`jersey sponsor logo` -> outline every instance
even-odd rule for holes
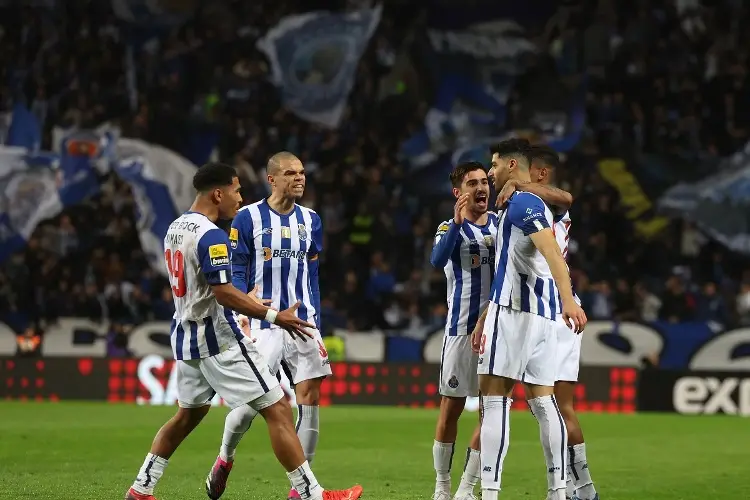
[[[307,230],[304,224],[298,224],[298,236],[301,241],[303,241],[307,240]]]
[[[212,266],[220,266],[229,264],[229,253],[226,244],[218,244],[209,246],[209,252],[210,262]]]
[[[200,228],[200,225],[197,223],[189,221],[181,221],[177,220],[170,224],[169,231],[176,230],[180,230],[190,232],[196,234]]]
[[[437,233],[438,235],[446,233],[449,229],[449,224],[447,223],[442,223],[438,228]]]
[[[291,229],[288,227],[281,227],[281,235],[282,239],[291,239]]]
[[[471,269],[475,269],[483,265],[487,265],[491,264],[491,258],[488,256],[481,256],[477,254],[471,254]]]
[[[541,218],[545,216],[541,212],[532,213],[532,214],[527,216],[523,219],[523,222],[526,222],[534,218]],[[530,211],[532,209],[528,209],[526,213],[531,213]]]
[[[237,249],[238,239],[238,230],[235,228],[231,228],[230,231],[229,236],[230,244],[233,249]]]
[[[273,258],[290,259],[295,259],[300,260],[304,259],[306,255],[305,251],[301,250],[283,249],[272,249],[268,247],[263,247],[263,255],[264,261],[268,261]]]

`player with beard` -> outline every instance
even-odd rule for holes
[[[598,500],[599,498],[593,483],[588,465],[583,433],[574,408],[575,386],[578,380],[581,345],[581,338],[560,322],[558,330],[558,370],[554,393],[564,419],[568,434],[568,467],[567,498],[574,500]],[[567,258],[571,219],[568,210],[572,202],[572,196],[567,192],[552,186],[561,162],[556,151],[548,146],[533,146],[531,152],[530,183],[524,183],[513,180],[507,182],[498,196],[498,205],[502,206],[517,190],[532,192],[557,209],[558,216],[553,227],[556,239],[564,258]],[[575,301],[580,304],[579,298],[574,296]]]
[[[528,404],[539,425],[547,472],[547,500],[564,500],[566,491],[566,463],[567,431],[554,396],[554,387],[557,374],[557,318],[578,334],[584,329],[587,320],[584,312],[575,301],[568,271],[553,232],[554,212],[538,195],[527,192],[517,192],[509,198],[507,206],[499,216],[496,246],[497,258],[489,305],[472,333],[472,346],[479,353],[478,368],[480,388],[482,395],[481,459],[482,500],[497,500],[500,491],[504,460],[509,447],[510,410],[514,385],[519,381],[524,383]],[[527,141],[512,139],[501,143],[492,149],[492,166],[490,173],[495,186],[504,186],[509,179],[530,183],[530,148]]]
[[[494,236],[497,231],[497,215],[488,211],[489,184],[484,166],[477,162],[468,162],[457,165],[450,176],[456,202],[452,219],[441,223],[438,228],[431,256],[431,265],[444,270],[447,281],[448,314],[441,357],[439,389],[442,398],[433,447],[433,460],[437,477],[433,500],[449,500],[451,493],[451,469],[459,420],[468,396],[476,397],[478,393],[477,354],[472,351],[470,335],[488,301],[494,268]],[[475,500],[473,492],[480,475],[479,427],[477,426],[466,453],[466,460],[460,485],[454,500]]]
[[[232,284],[245,293],[257,287],[260,298],[270,301],[270,306],[285,308],[298,301],[302,302],[297,312],[299,319],[316,324],[317,328],[309,330],[313,338],[305,342],[297,342],[267,321],[251,319],[250,330],[257,341],[256,346],[268,363],[271,373],[276,375],[282,367],[295,388],[298,410],[296,426],[298,436],[308,462],[312,462],[318,441],[320,388],[323,380],[332,373],[320,332],[320,297],[318,279],[318,259],[323,247],[323,234],[321,220],[316,212],[296,203],[303,196],[305,185],[305,170],[301,161],[290,152],[279,152],[270,158],[267,165],[267,179],[271,187],[271,195],[267,198],[242,208],[233,221],[229,237],[232,250]],[[211,499],[219,498],[224,491],[228,475],[231,470],[237,445],[257,414],[251,407],[244,406],[230,412],[226,418],[224,433],[219,455],[207,479],[207,490]],[[300,498],[300,493],[292,488],[288,498]]]

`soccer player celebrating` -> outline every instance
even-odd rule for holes
[[[565,500],[567,431],[554,396],[556,374],[557,336],[556,322],[558,315],[578,334],[586,325],[586,316],[574,299],[568,270],[551,228],[554,223],[552,210],[537,196],[527,192],[517,192],[509,199],[508,206],[500,215],[496,248],[497,258],[489,305],[472,336],[472,343],[479,354],[478,367],[480,389],[482,396],[481,452],[482,500],[498,500],[503,464],[509,445],[509,417],[513,387],[517,381],[525,383],[528,405],[540,424],[540,434],[547,468],[548,500]],[[527,141],[512,139],[493,147],[490,174],[498,188],[510,179],[530,182],[530,148]]]
[[[581,347],[581,336],[572,332],[562,321],[558,321],[558,366],[554,394],[567,427],[569,461],[568,466],[567,496],[573,500],[598,500],[599,498],[592,480],[586,457],[585,443],[581,427],[574,408],[575,385],[578,379]],[[553,231],[564,259],[567,257],[571,218],[567,210],[572,202],[572,196],[568,193],[552,186],[556,172],[560,166],[558,154],[549,146],[534,146],[531,150],[532,163],[529,170],[531,183],[525,183],[510,179],[499,194],[498,201],[500,205],[504,204],[517,189],[534,193],[562,212],[555,220]],[[580,304],[578,297],[574,295],[576,302]]]
[[[298,303],[280,312],[267,307],[258,299],[238,290],[230,283],[231,271],[228,240],[225,233],[216,226],[216,220],[234,217],[241,203],[238,178],[233,167],[212,162],[200,168],[194,176],[193,185],[198,194],[190,210],[171,223],[164,241],[166,266],[168,270],[175,304],[175,311],[171,333],[171,342],[176,362],[179,409],[174,417],[159,430],[133,485],[126,494],[126,500],[154,500],[153,491],[173,453],[208,413],[212,399],[217,392],[232,408],[246,407],[261,414],[266,421],[275,455],[285,468],[292,486],[299,490],[303,499],[334,500],[360,498],[361,487],[343,491],[324,491],[311,471],[291,422],[291,409],[277,380],[271,375],[266,363],[252,343],[240,330],[233,310],[278,326],[280,335],[296,336],[304,340],[311,336],[305,329],[313,326],[297,316]]]
[[[477,162],[460,163],[450,175],[454,195],[457,199],[452,220],[441,223],[438,228],[430,261],[435,268],[443,268],[447,279],[448,313],[441,358],[439,389],[442,398],[433,447],[433,458],[436,475],[434,500],[449,500],[451,493],[451,468],[458,428],[458,420],[463,411],[467,398],[478,394],[477,354],[472,351],[470,335],[487,303],[494,270],[494,235],[497,231],[497,215],[488,211],[489,188],[487,175],[482,164]],[[479,429],[478,425],[468,448],[461,482],[454,500],[474,500],[473,490],[480,477]]]
[[[305,186],[305,172],[302,162],[290,152],[280,152],[270,158],[267,165],[267,177],[272,191],[270,197],[242,208],[233,221],[229,238],[232,249],[232,283],[245,293],[257,286],[262,299],[271,300],[274,307],[284,308],[298,300],[301,304],[295,312],[301,320],[314,322],[309,332],[313,340],[303,343],[295,342],[292,338],[281,334],[278,326],[261,318],[251,319],[250,327],[259,351],[267,361],[271,371],[275,376],[282,366],[295,389],[298,408],[296,428],[307,462],[313,461],[319,435],[319,400],[322,381],[332,373],[320,332],[320,297],[318,281],[318,257],[323,248],[323,236],[321,220],[317,213],[296,203],[303,195]],[[211,498],[218,498],[223,493],[239,442],[258,412],[249,406],[234,408],[227,416],[220,453],[207,480]],[[288,498],[300,498],[302,492],[292,488]]]

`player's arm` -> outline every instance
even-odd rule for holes
[[[560,294],[563,305],[563,316],[572,318],[578,331],[582,330],[586,322],[585,314],[575,302],[568,269],[552,230],[545,216],[545,208],[537,197],[527,193],[520,193],[514,199],[508,210],[508,216],[512,224],[521,229],[526,236],[530,236],[534,244],[547,262]]]
[[[443,223],[439,226],[435,236],[434,243],[430,258],[432,266],[439,269],[443,268],[448,262],[458,240],[460,227],[456,222],[452,220],[448,223]]]
[[[248,264],[254,251],[252,219],[249,210],[241,210],[237,215],[233,221],[230,231],[229,239],[231,247],[231,280],[233,285],[242,292],[246,293],[252,289],[254,284],[250,274],[253,270],[248,270]]]
[[[230,243],[225,233],[216,227],[208,231],[200,238],[197,247],[197,254],[202,272],[212,290],[218,303],[223,306],[229,308],[247,316],[268,321],[281,327],[301,337],[312,337],[301,329],[315,326],[298,319],[294,314],[299,304],[281,312],[276,311],[251,298],[245,293],[234,287],[231,282],[231,268],[229,250]]]
[[[319,256],[323,249],[323,237],[322,222],[320,218],[317,214],[313,214],[312,221],[312,242],[309,254],[308,267],[312,300],[316,312],[315,321],[319,332],[321,328],[321,298],[319,284],[319,267],[320,265]]]
[[[522,191],[531,193],[537,195],[549,205],[555,208],[555,212],[559,215],[563,214],[569,210],[573,203],[574,199],[571,193],[561,189],[536,183],[526,182],[514,180],[509,180],[503,188],[498,198],[498,204],[502,206],[515,191]]]

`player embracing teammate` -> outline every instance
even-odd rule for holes
[[[440,382],[441,408],[433,449],[433,459],[437,475],[434,500],[450,499],[450,473],[458,420],[467,396],[476,394],[477,378],[465,380],[466,366],[477,367],[490,396],[482,401],[482,410],[490,409],[489,415],[483,411],[482,445],[487,441],[493,452],[493,464],[486,463],[487,452],[480,458],[480,430],[475,431],[467,453],[463,476],[454,500],[474,500],[473,490],[482,469],[483,499],[496,499],[500,488],[500,474],[508,440],[507,431],[513,381],[526,381],[530,408],[537,408],[543,435],[550,437],[551,409],[560,416],[557,434],[562,442],[554,459],[549,452],[549,438],[545,447],[548,470],[556,470],[557,477],[548,476],[548,498],[598,499],[589,474],[581,431],[573,407],[573,396],[580,354],[580,335],[565,324],[564,318],[572,319],[576,329],[582,329],[586,318],[572,292],[566,266],[553,255],[550,241],[558,243],[557,253],[566,254],[570,219],[567,211],[572,203],[572,195],[549,185],[559,164],[557,152],[545,146],[532,147],[524,139],[501,142],[493,151],[491,180],[499,190],[498,206],[504,208],[517,190],[525,192],[512,208],[517,220],[508,217],[511,206],[499,213],[503,223],[490,238],[480,238],[496,247],[485,253],[493,257],[489,282],[475,277],[484,276],[481,244],[472,232],[462,230],[468,216],[472,225],[487,208],[474,193],[482,188],[471,190],[471,177],[477,177],[486,186],[486,175],[478,162],[458,165],[451,176],[457,202],[453,220],[442,223],[438,229],[431,260],[434,266],[444,268],[448,282],[449,313],[441,360]],[[547,364],[557,364],[540,379],[528,375],[526,369],[514,374],[496,376],[497,353],[483,333],[491,287],[496,317],[486,323],[496,337],[511,324],[498,324],[499,313],[513,315],[512,309],[522,312],[521,319],[543,324],[543,331],[537,331],[536,344],[547,344]],[[534,366],[541,361],[530,353],[522,341],[536,342],[528,337],[514,344],[516,363]],[[513,274],[519,274],[515,298],[508,289],[502,299],[497,288],[506,282],[509,257]],[[473,347],[479,357],[461,351],[461,340],[455,339],[468,324],[473,331]],[[528,281],[536,269],[543,271],[547,265],[545,277],[529,285]],[[555,278],[567,279],[566,287],[572,294],[559,293]],[[534,251],[535,257],[524,262],[518,256]],[[553,260],[557,277],[550,271],[546,256]],[[534,240],[539,240],[547,255],[541,254]],[[565,497],[566,471],[573,479],[567,483],[568,493]],[[570,436],[570,445],[564,453],[566,436]],[[491,213],[487,216],[497,225],[497,216]],[[501,444],[495,440],[498,428],[501,432]],[[548,230],[534,237],[540,226]],[[527,314],[541,316],[544,320],[528,318]],[[530,204],[518,215],[522,203]],[[565,297],[565,308],[559,299],[558,295]],[[488,359],[487,348],[495,353]],[[546,298],[546,307],[539,299]],[[566,271],[561,278],[561,267]]]

